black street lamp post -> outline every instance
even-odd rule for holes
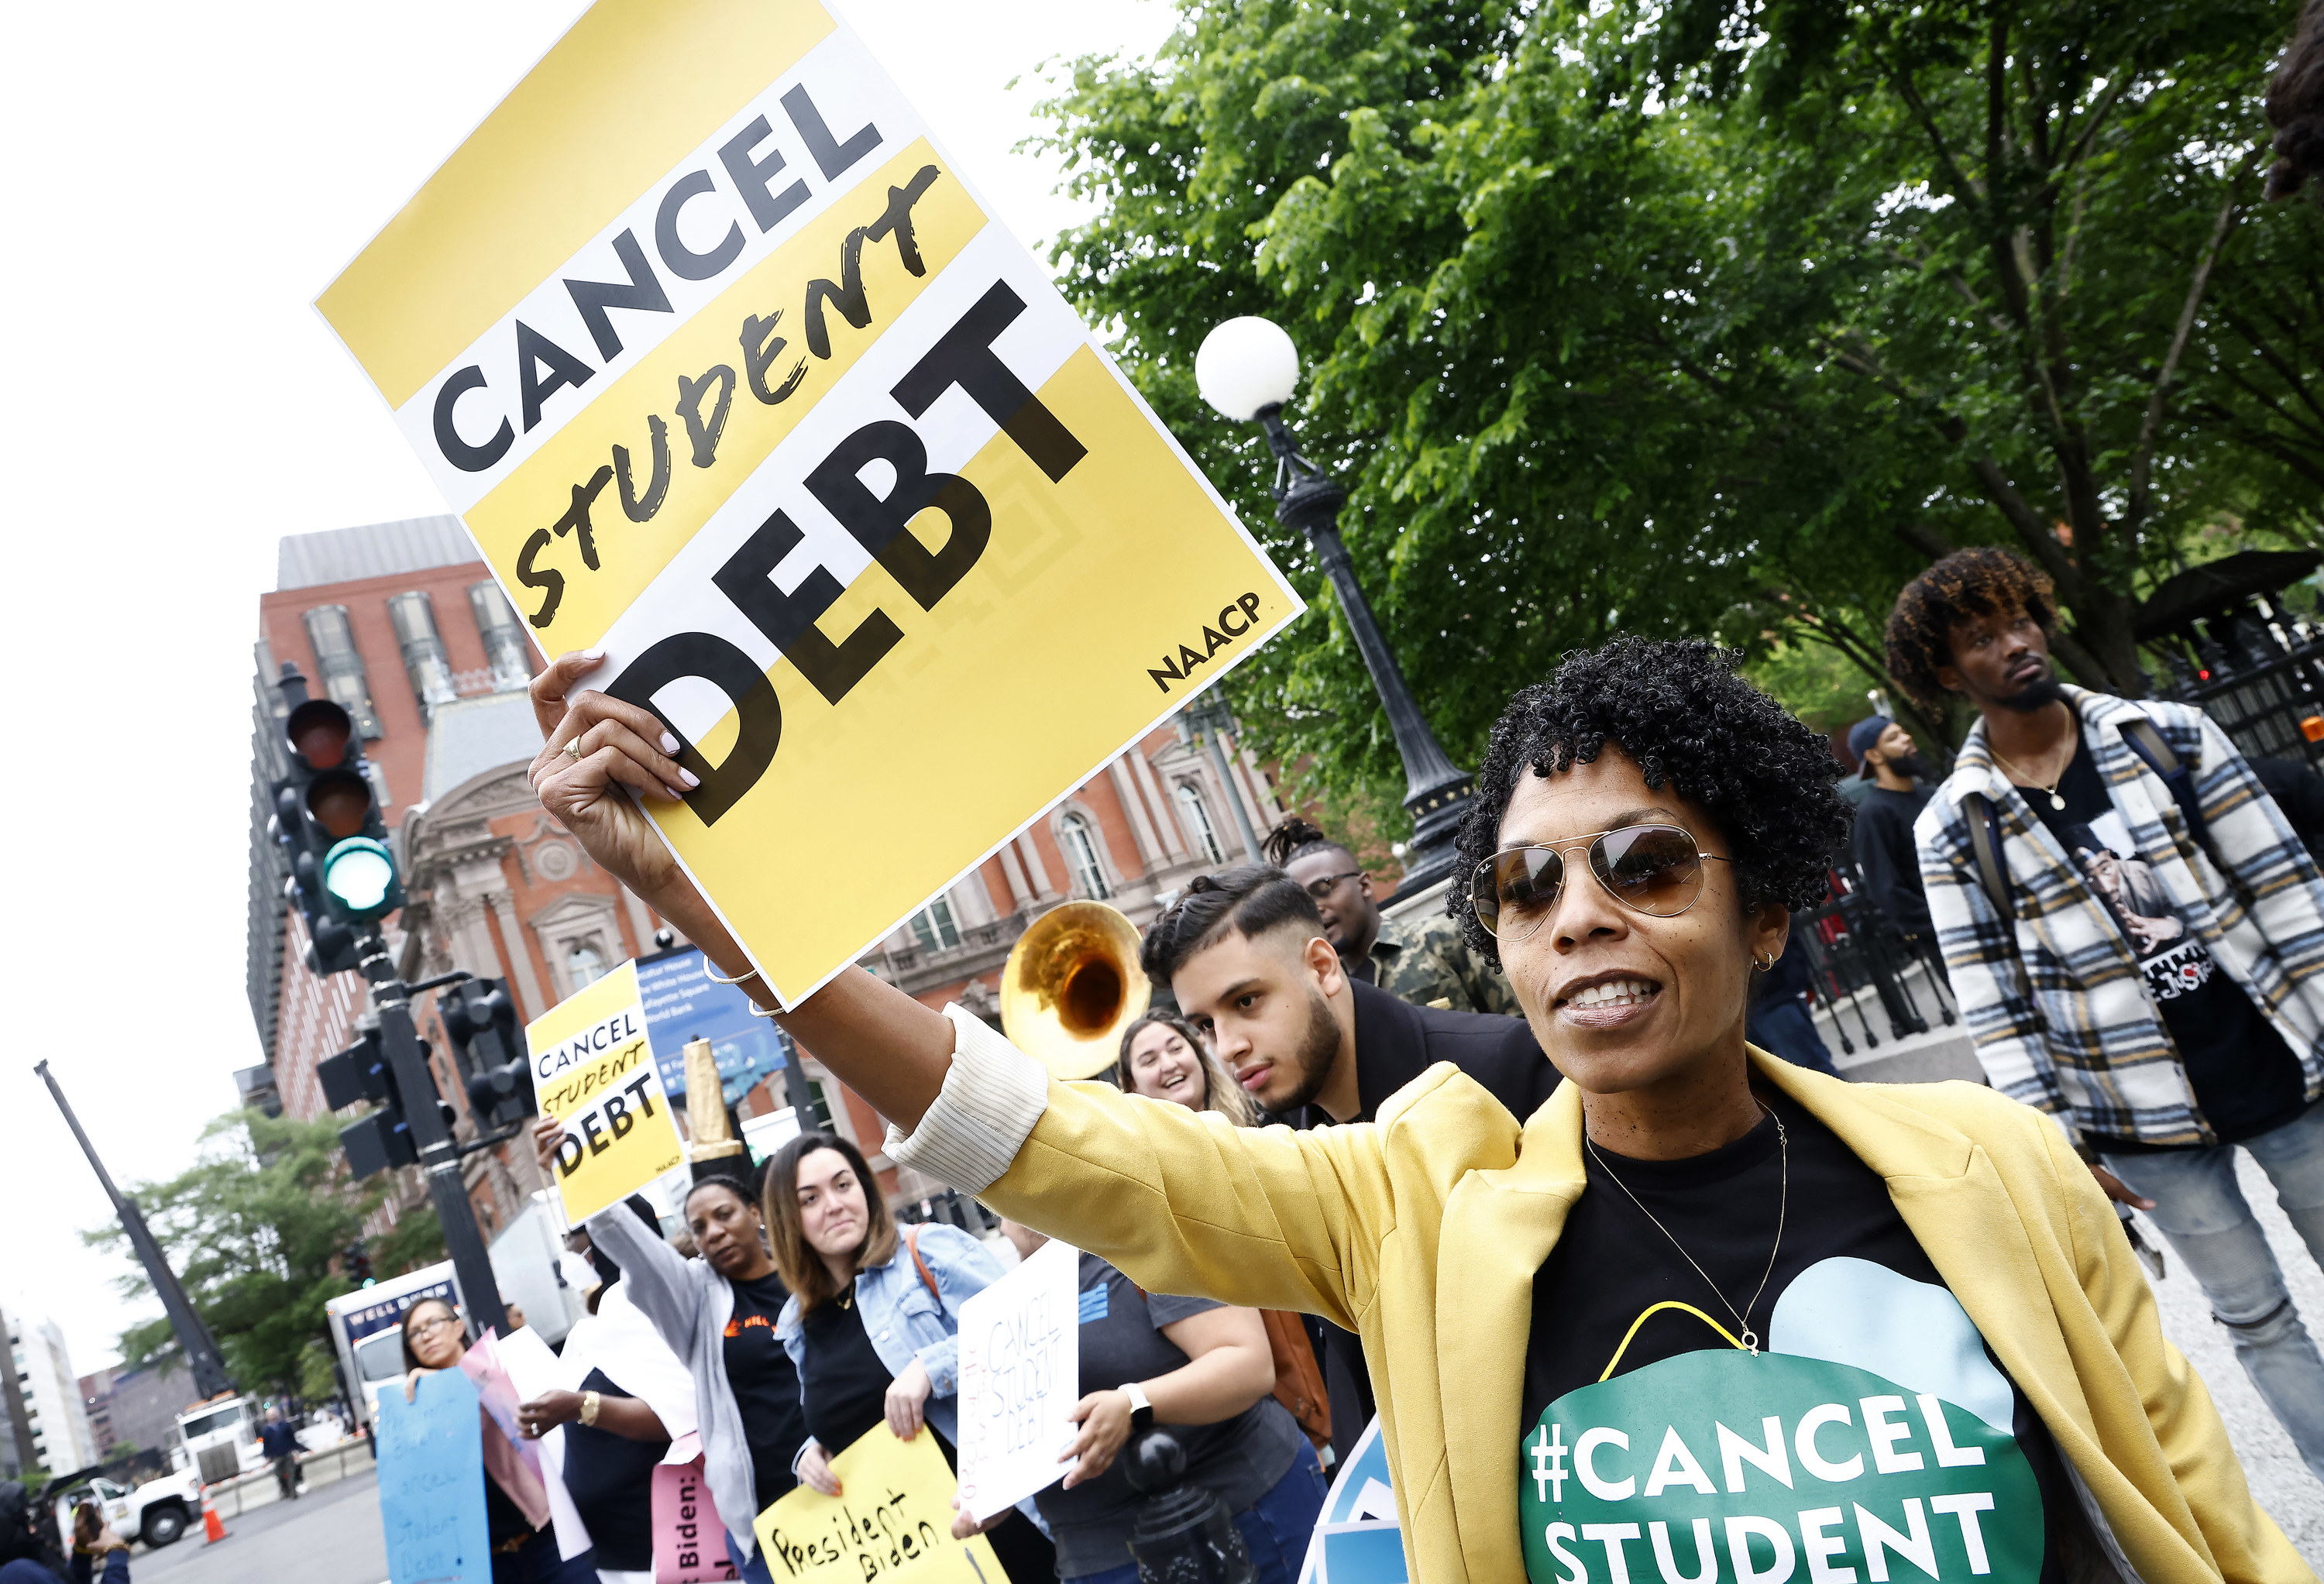
[[[1456,861],[1454,838],[1474,793],[1473,777],[1451,762],[1425,720],[1363,594],[1336,523],[1347,493],[1335,480],[1303,456],[1282,412],[1298,378],[1297,355],[1286,334],[1268,320],[1243,317],[1220,325],[1205,340],[1197,356],[1196,379],[1206,401],[1227,418],[1260,424],[1277,463],[1272,488],[1278,522],[1305,535],[1318,557],[1383,705],[1408,780],[1404,806],[1415,823],[1398,896],[1414,894],[1451,877]]]

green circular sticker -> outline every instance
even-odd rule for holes
[[[2039,1484],[2012,1432],[1956,1404],[1856,1366],[1796,1355],[1720,1349],[1691,1352],[1568,1393],[1546,1407],[1520,1448],[1521,1518],[1527,1576],[1533,1584],[1879,1584],[1931,1579],[2038,1584],[2045,1546]]]

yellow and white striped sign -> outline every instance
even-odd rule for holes
[[[317,302],[373,381],[547,653],[604,647],[593,686],[655,709],[685,744],[680,759],[703,782],[683,806],[649,805],[664,836],[779,994],[803,997],[1299,612],[1299,599],[949,159],[859,39],[813,0],[598,0]]]

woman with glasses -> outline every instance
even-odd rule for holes
[[[523,1462],[490,1414],[480,1409],[484,1441],[483,1469],[487,1533],[493,1584],[546,1584],[567,1575],[550,1522],[547,1493],[537,1475]],[[403,1383],[404,1400],[412,1401],[420,1379],[432,1373],[458,1368],[469,1345],[465,1324],[448,1302],[431,1296],[411,1305],[403,1315],[401,1331],[407,1372]],[[576,1558],[570,1578],[594,1578],[585,1558]]]
[[[2051,1119],[1976,1085],[1854,1086],[1752,1051],[1743,1035],[1748,986],[1784,952],[1790,909],[1816,902],[1849,823],[1824,741],[1735,675],[1736,655],[1705,643],[1622,640],[1569,659],[1504,710],[1479,776],[1449,901],[1476,947],[1505,969],[1543,1050],[1567,1082],[1522,1121],[1447,1066],[1409,1083],[1369,1126],[1260,1130],[1065,1083],[958,1008],[944,1019],[859,971],[783,1015],[793,1034],[897,1125],[887,1152],[1023,1222],[1102,1256],[1149,1289],[1315,1312],[1359,1331],[1370,1356],[1407,1565],[1415,1580],[1800,1579],[2310,1579],[2313,1576],[2253,1500],[2209,1396],[2160,1331],[2151,1292],[2106,1199]],[[674,782],[677,768],[645,748],[651,716],[587,694],[574,701],[534,771],[546,805],[607,865],[730,969],[744,959],[613,780]]]

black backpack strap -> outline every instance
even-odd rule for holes
[[[1970,841],[1982,884],[1991,900],[2005,917],[2015,917],[2011,887],[2002,858],[2002,842],[1998,811],[1982,793],[1965,793],[1960,801],[1969,819]]]
[[[2246,906],[2252,900],[2247,885],[2222,859],[2210,837],[2206,820],[2195,795],[2191,773],[2151,720],[2142,715],[2120,727],[2123,741],[2164,783],[2181,813],[2189,834]]]

